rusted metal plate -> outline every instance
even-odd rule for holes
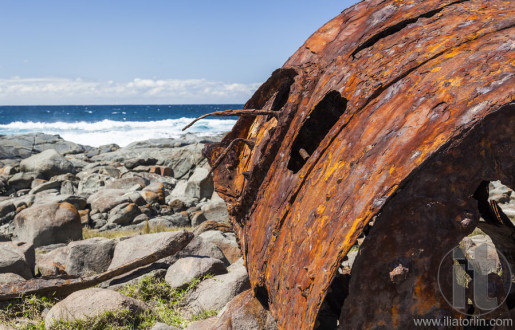
[[[452,274],[452,264],[446,262],[445,255],[476,227],[481,216],[474,194],[482,182],[499,180],[511,186],[515,185],[515,136],[512,131],[515,126],[515,104],[500,109],[482,119],[481,123],[457,137],[442,151],[424,163],[383,208],[372,229],[362,245],[353,267],[349,290],[339,322],[347,329],[365,329],[382,327],[404,329],[414,327],[414,319],[467,318],[464,314],[452,309],[440,292],[444,292],[446,297],[452,297],[452,278],[437,279],[437,275]],[[485,319],[498,318],[509,319],[510,315],[507,304],[501,300],[499,308],[481,317]],[[395,268],[404,270],[403,276],[396,278]],[[493,236],[496,246],[498,241]]]
[[[222,143],[206,147],[205,154],[212,163],[235,137],[255,141],[254,149],[240,143],[214,172],[216,189],[228,203],[231,218],[243,249],[251,283],[259,299],[266,300],[280,327],[293,329],[312,328],[322,301],[342,259],[370,219],[377,215],[407,181],[430,159],[441,153],[466,132],[481,124],[485,117],[501,108],[514,101],[515,79],[515,2],[502,0],[482,1],[362,1],[346,10],[315,33],[256,93],[245,106],[250,109],[275,110],[281,112],[278,117],[241,118]],[[303,161],[305,152],[310,156]]]

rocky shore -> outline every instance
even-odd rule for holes
[[[240,324],[247,329],[275,329],[274,320],[251,295],[248,277],[236,238],[229,224],[226,205],[214,190],[209,166],[201,153],[204,144],[215,141],[222,137],[203,138],[188,134],[178,139],[161,139],[138,142],[123,148],[111,144],[95,148],[76,144],[51,135],[30,134],[0,137],[0,287],[36,278],[68,277],[81,278],[106,272],[151,254],[170,242],[184,229],[194,234],[188,245],[178,253],[104,282],[97,287],[75,292],[41,311],[41,321],[49,330],[60,324],[126,310],[156,316],[139,328],[168,329],[187,326],[192,329],[223,328],[228,324]],[[172,321],[156,312],[156,305],[122,293],[144,281],[152,281],[183,294],[175,310],[183,321]],[[21,318],[6,320],[0,318],[5,327],[26,328],[32,321]]]

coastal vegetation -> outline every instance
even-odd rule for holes
[[[108,311],[99,315],[71,321],[58,321],[53,324],[51,330],[61,330],[74,329],[78,330],[127,329],[149,329],[157,322],[163,323],[180,328],[184,328],[194,321],[202,320],[216,315],[218,311],[214,310],[203,310],[193,314],[185,309],[185,297],[203,280],[213,276],[208,274],[200,278],[196,278],[183,289],[174,289],[163,279],[157,279],[147,275],[137,282],[123,286],[118,291],[130,297],[143,301],[149,306],[148,310],[136,313],[128,309],[124,309],[116,311]],[[4,324],[27,330],[45,329],[44,322],[44,316],[59,300],[53,297],[31,295],[26,297],[21,296],[0,307],[0,324]]]

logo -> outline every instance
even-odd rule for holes
[[[491,313],[503,304],[511,289],[511,273],[508,261],[502,253],[496,249],[493,245],[486,241],[476,244],[470,239],[447,253],[441,261],[438,272],[438,283],[441,294],[449,305],[457,311],[463,314],[477,317]]]

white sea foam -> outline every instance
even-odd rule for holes
[[[106,144],[115,143],[121,146],[125,146],[133,142],[156,138],[175,138],[187,132],[205,136],[213,135],[228,131],[232,128],[236,121],[231,119],[207,119],[201,120],[185,132],[181,131],[183,127],[193,120],[193,118],[180,118],[178,119],[172,119],[156,121],[139,122],[135,121],[121,121],[105,120],[97,122],[75,122],[71,123],[61,122],[46,123],[42,122],[14,122],[0,126],[0,134],[5,135],[24,134],[29,133],[40,132],[48,134],[59,134],[63,139],[81,144],[93,146],[98,146]]]

